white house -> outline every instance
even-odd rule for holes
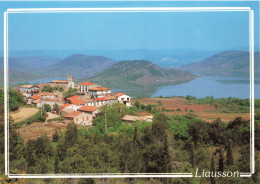
[[[97,86],[95,83],[87,82],[82,82],[84,83],[80,83],[78,86],[79,91],[82,93],[90,92],[88,91],[90,90],[88,89],[93,88]]]
[[[128,108],[129,107],[131,106],[131,97],[123,93],[115,93],[119,103],[125,104]]]
[[[99,107],[107,103],[108,102],[106,97],[99,97],[101,98],[97,98],[93,99],[95,100],[95,106]]]
[[[21,93],[27,98],[33,95],[34,94],[39,93],[40,88],[38,86],[34,85],[24,85],[20,87],[19,92]]]
[[[104,87],[100,86],[102,87],[96,87],[89,89],[90,96],[93,98],[98,98],[103,97],[107,94],[111,93],[111,89],[109,88]]]

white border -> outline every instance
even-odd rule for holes
[[[254,11],[249,7],[159,7],[139,7],[137,8],[36,8],[14,9],[8,9],[4,14],[4,66],[5,86],[4,84],[5,92],[5,158],[5,174],[10,178],[126,178],[143,177],[141,178],[152,177],[193,177],[193,173],[94,173],[84,174],[80,173],[66,174],[10,174],[9,171],[9,135],[8,106],[8,65],[8,13],[58,13],[89,12],[205,12],[228,11],[245,11],[249,12],[249,36],[250,58],[250,116],[250,173],[240,173],[240,177],[251,177],[255,171],[254,154],[254,87]]]

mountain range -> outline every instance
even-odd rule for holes
[[[243,51],[225,51],[212,56],[208,58],[201,61],[197,62],[181,67],[182,71],[183,70],[202,75],[219,76],[245,77],[249,77],[250,69],[250,63],[249,52]],[[255,52],[254,55],[254,64],[255,76],[258,77],[260,76],[260,52]]]
[[[101,80],[101,76],[106,77],[103,79],[112,78],[102,71],[107,72],[110,74],[116,75],[122,71],[116,67],[123,67],[127,68],[129,66],[123,65],[125,63],[130,64],[135,66],[135,68],[129,68],[131,72],[122,70],[127,73],[120,76],[136,79],[140,84],[140,81],[144,81],[149,82],[158,80],[163,82],[168,77],[170,82],[173,80],[170,68],[174,68],[172,62],[176,65],[175,69],[179,69],[196,74],[203,75],[228,76],[236,76],[249,77],[249,52],[243,51],[227,51],[216,54],[194,63],[196,57],[194,55],[186,56],[185,52],[178,51],[179,55],[178,57],[183,59],[188,58],[194,59],[193,63],[184,66],[180,66],[179,60],[171,55],[166,55],[171,51],[160,51],[161,54],[144,50],[139,50],[139,52],[133,51],[128,53],[129,57],[132,58],[140,57],[146,54],[145,59],[142,61],[152,68],[148,73],[148,68],[142,70],[141,67],[145,67],[138,63],[133,62],[141,60],[132,59],[122,62],[117,62],[116,60],[101,56],[95,56],[79,54],[75,54],[63,59],[51,56],[37,57],[10,57],[8,61],[9,69],[9,81],[14,82],[23,82],[37,79],[60,78],[65,78],[67,74],[71,73],[75,79],[82,79],[93,78],[93,80]],[[256,77],[260,76],[260,52],[255,52],[255,75]],[[1,73],[0,78],[0,83],[3,83],[3,58],[0,58],[0,69]],[[151,75],[153,69],[157,70],[156,75]],[[159,64],[151,59],[152,58],[158,58]],[[124,54],[117,56],[116,54],[115,57],[128,56]],[[199,53],[197,58],[201,56]],[[171,66],[166,69],[166,66]],[[148,60],[152,62],[147,63]],[[157,65],[156,67],[151,64]]]
[[[115,64],[115,61],[112,60],[108,58],[101,56],[88,56],[80,54],[76,54],[68,57],[54,64],[47,66],[49,67],[42,68],[38,71],[42,76],[47,77],[46,74],[49,76],[54,77],[65,77],[69,74],[76,78],[85,78],[90,77],[94,75]]]

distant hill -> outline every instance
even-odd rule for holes
[[[177,83],[185,81],[191,80],[197,77],[197,76],[185,71],[182,71],[174,69],[165,69],[158,66],[149,61],[141,60],[135,60],[131,61],[121,61],[93,77],[89,78],[90,82],[91,81],[114,86],[120,86],[128,84],[141,84],[143,85],[169,83]]]
[[[14,70],[21,72],[34,72],[34,70],[38,70],[45,67],[55,64],[59,61],[60,61],[60,58],[48,56],[40,56],[36,57],[9,57],[8,60],[8,65],[9,69]],[[4,58],[2,57],[0,57],[0,68],[3,68],[4,64]]]
[[[44,76],[49,75],[47,76],[54,77],[66,77],[68,73],[69,74],[72,74],[73,77],[80,78],[86,78],[94,75],[115,64],[115,61],[112,60],[108,58],[101,56],[89,56],[78,54],[77,54],[66,58],[53,65],[51,65],[47,67],[40,70],[38,71]]]
[[[182,69],[194,73],[203,75],[220,76],[224,76],[245,77],[249,76],[249,69],[250,65],[249,60],[249,52],[245,51],[225,51],[198,62],[184,66]],[[255,76],[259,77],[260,75],[260,52],[255,52],[254,59],[255,57],[255,68],[254,66],[255,72]]]
[[[16,70],[9,69],[8,74],[9,78],[9,82],[14,83],[12,82],[18,83],[23,81],[24,82],[28,81],[33,80],[38,77],[37,75],[25,72],[16,71]],[[2,68],[0,68],[1,73],[0,76],[0,85],[3,85],[4,83],[4,69]]]

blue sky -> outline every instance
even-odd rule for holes
[[[188,13],[183,13],[64,13],[42,14],[13,14],[9,15],[9,50],[42,50],[46,49],[57,50],[61,50],[65,49],[70,50],[95,49],[111,50],[134,49],[148,49],[152,50],[169,49],[184,49],[207,50],[219,51],[226,50],[232,50],[242,48],[247,48],[249,43],[248,38],[248,12],[204,12]],[[3,21],[3,12],[8,8],[36,8],[93,7],[196,7],[251,7],[255,12],[255,39],[256,45],[259,45],[259,2],[0,2],[1,8],[1,18]],[[3,24],[1,21],[1,30],[0,32],[3,36]],[[3,50],[3,44],[1,44],[0,50]],[[3,43],[3,37],[1,36],[1,43]]]

